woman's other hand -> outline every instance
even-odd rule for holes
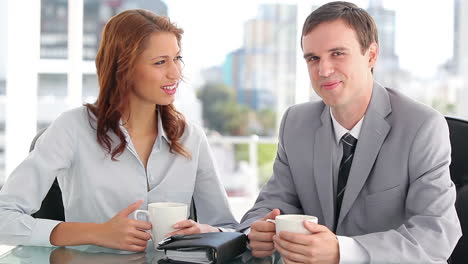
[[[170,233],[165,236],[169,236],[176,235],[186,235],[200,233],[214,232],[218,232],[221,231],[217,228],[207,224],[201,224],[196,222],[192,220],[186,220],[178,222],[172,227],[179,230]]]

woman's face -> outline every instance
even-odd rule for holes
[[[181,77],[182,63],[180,53],[180,48],[178,44],[176,36],[172,33],[166,32],[153,33],[147,41],[146,46],[142,53],[137,58],[135,64],[133,78],[133,87],[130,96],[130,100],[134,103],[140,104],[163,105],[167,105],[172,103]]]

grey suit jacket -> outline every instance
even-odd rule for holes
[[[449,169],[451,150],[447,123],[441,114],[422,104],[416,102],[393,90],[384,88],[375,83],[371,99],[361,129],[339,217],[336,234],[351,237],[368,251],[371,262],[400,263],[445,263],[462,234],[454,205],[456,197],[455,187],[450,178]],[[242,230],[274,208],[279,208],[283,214],[305,214],[318,216],[320,224],[324,225],[333,230],[335,209],[332,176],[332,158],[333,130],[329,107],[322,102],[313,102],[293,106],[285,112],[280,129],[278,149],[272,177],[262,190],[253,208],[246,213],[238,229]]]

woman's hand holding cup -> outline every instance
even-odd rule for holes
[[[139,208],[144,201],[140,200],[121,211],[108,221],[102,224],[98,229],[95,237],[96,245],[116,249],[132,251],[142,251],[146,250],[147,242],[152,236],[145,230],[150,230],[152,226],[150,222],[132,219],[127,217]]]

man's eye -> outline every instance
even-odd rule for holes
[[[311,56],[306,59],[308,60],[306,61],[311,62],[319,60],[319,57],[318,56]]]
[[[336,51],[338,52],[333,52],[333,56],[339,56],[345,54],[341,52]]]
[[[157,65],[161,65],[165,63],[165,60],[160,60],[162,61],[157,61],[157,62],[153,64]]]

